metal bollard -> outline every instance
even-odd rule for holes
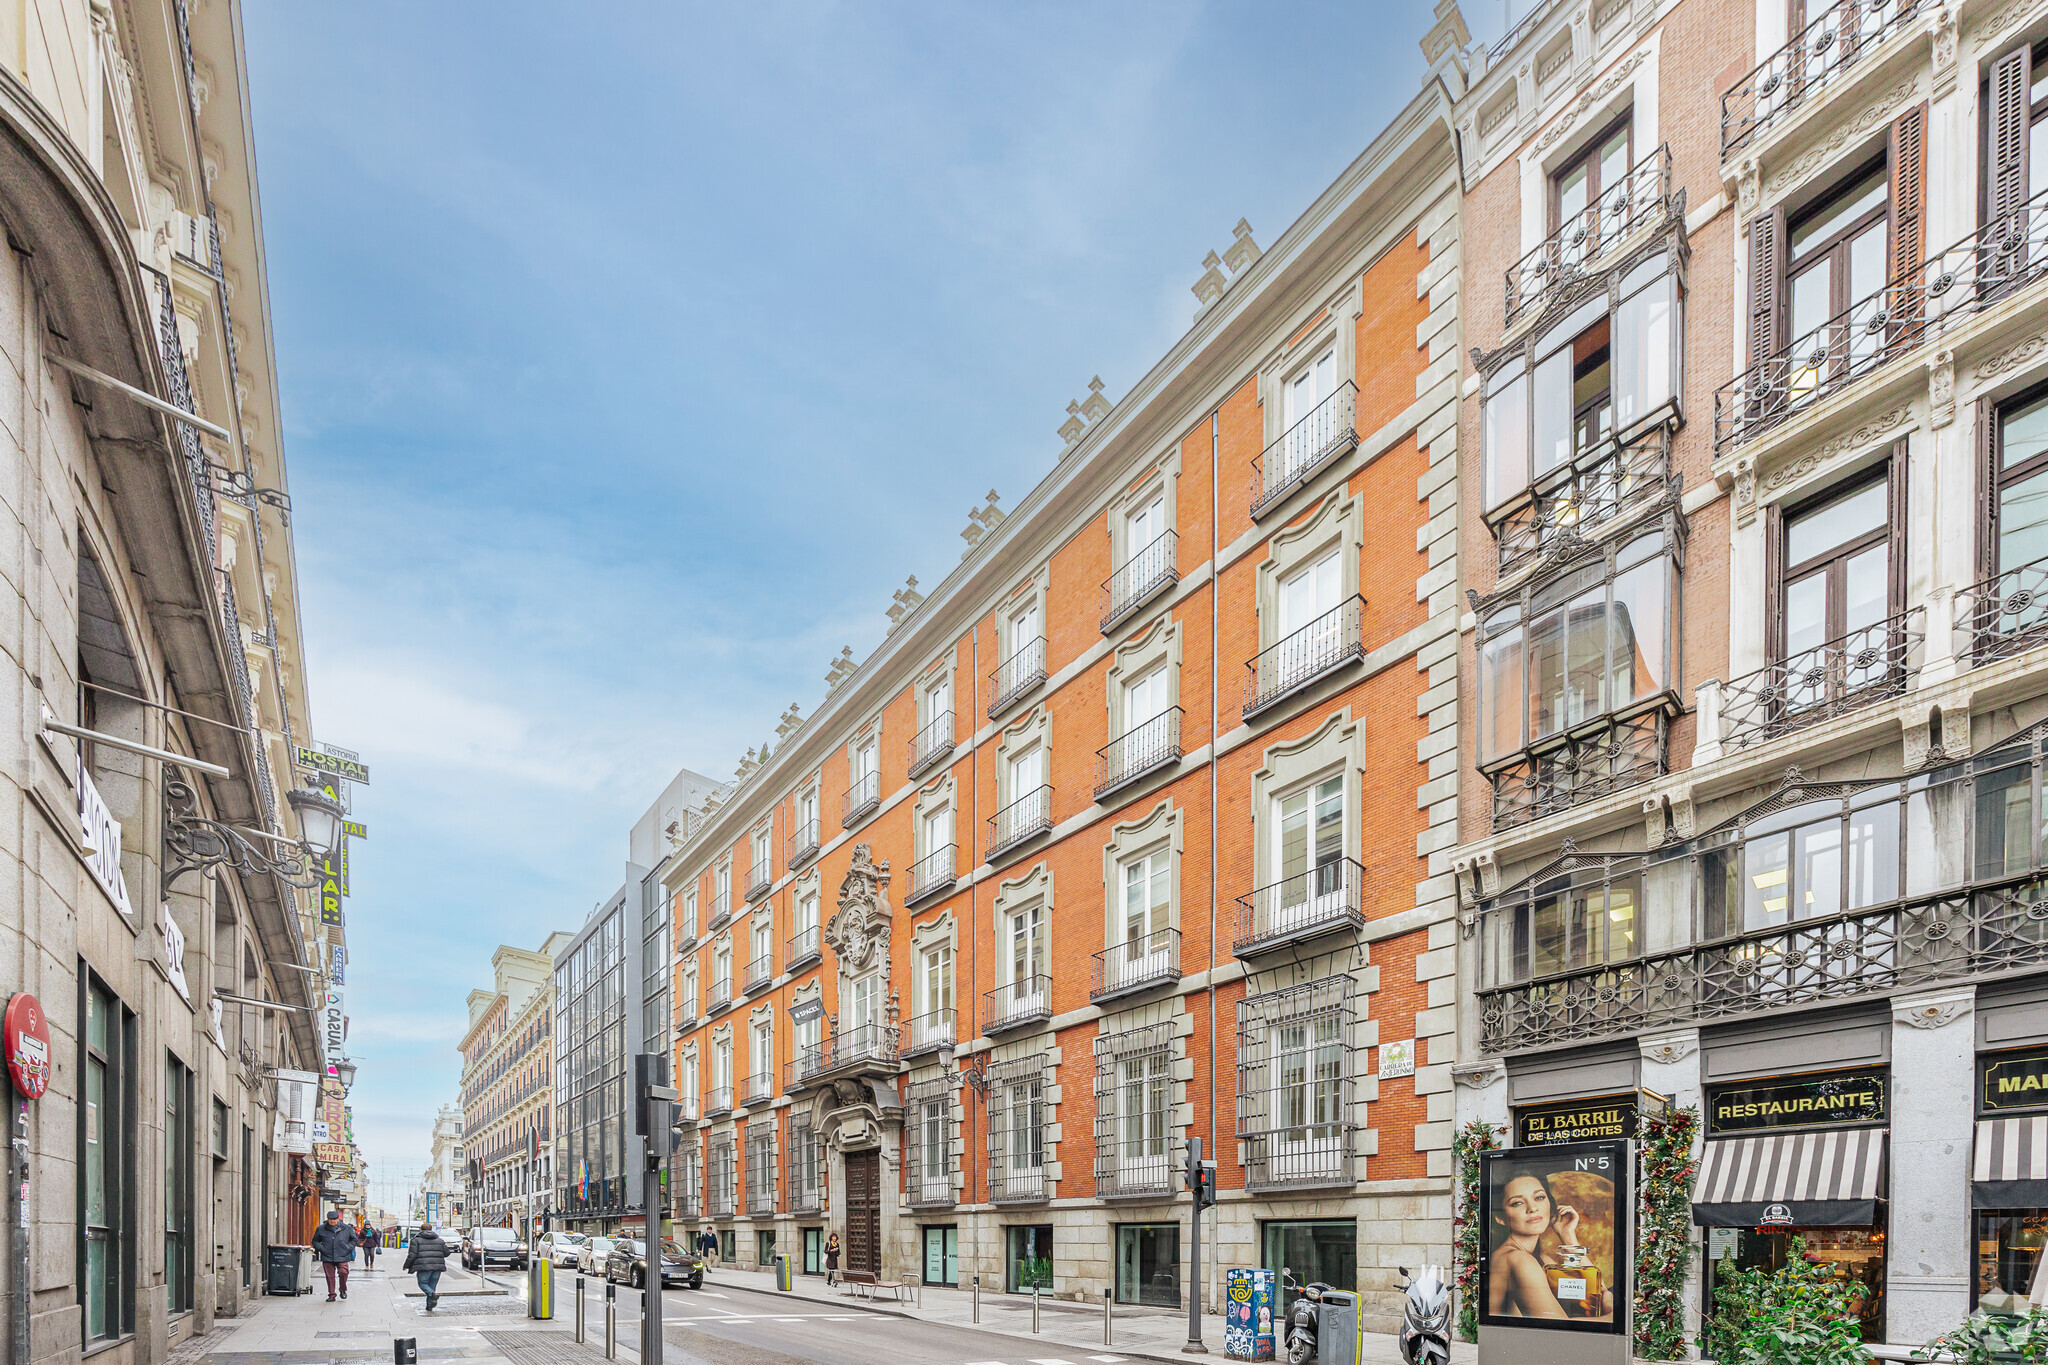
[[[1040,1304],[1039,1289],[1035,1284],[1032,1293],[1032,1321],[1031,1330],[1033,1334],[1038,1334],[1040,1330]]]
[[[575,1308],[574,1339],[576,1343],[581,1344],[586,1340],[585,1316],[586,1317],[584,1277],[579,1273],[575,1278]]]
[[[972,1322],[978,1324],[980,1320],[979,1305],[980,1275],[973,1275],[972,1298]]]
[[[1112,1314],[1113,1292],[1110,1288],[1105,1288],[1104,1295],[1103,1343],[1106,1348],[1112,1345]]]
[[[617,1318],[616,1285],[607,1280],[605,1292],[605,1330],[604,1355],[607,1360],[615,1360],[617,1353]]]

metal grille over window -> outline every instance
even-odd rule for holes
[[[988,1099],[989,1137],[988,1184],[991,1203],[1043,1201],[1051,1196],[1045,1170],[1048,1156],[1044,1137],[1049,1116],[1044,1092],[1051,1081],[1043,1054],[994,1064],[990,1067]]]
[[[913,1206],[951,1205],[955,1200],[951,1139],[955,1083],[942,1076],[911,1084],[907,1095],[903,1148],[906,1199]]]
[[[1237,1133],[1243,1147],[1247,1186],[1252,1190],[1349,1184],[1353,1181],[1350,1121],[1354,1066],[1351,1054],[1354,1018],[1349,978],[1337,977],[1309,982],[1239,1002]]]
[[[702,1206],[700,1188],[702,1151],[694,1146],[680,1148],[671,1159],[671,1175],[675,1216],[691,1218],[701,1216]]]
[[[1095,1174],[1097,1195],[1105,1197],[1170,1193],[1175,1170],[1170,1129],[1172,1124],[1171,1081],[1173,1024],[1164,1022],[1097,1038],[1095,1045]]]
[[[775,1208],[775,1177],[774,1132],[772,1126],[750,1124],[746,1141],[746,1190],[747,1208],[750,1214],[773,1213]]]
[[[736,1212],[737,1176],[737,1154],[732,1140],[727,1138],[716,1141],[710,1149],[710,1214],[715,1217],[730,1217]]]
[[[806,1121],[791,1123],[788,1163],[789,1203],[792,1212],[810,1212],[822,1208],[823,1174],[820,1145],[815,1129]]]

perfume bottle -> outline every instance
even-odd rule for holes
[[[1602,1290],[1600,1270],[1591,1263],[1586,1247],[1573,1245],[1563,1245],[1558,1248],[1559,1264],[1545,1266],[1545,1272],[1554,1296],[1567,1313],[1574,1316],[1595,1316],[1599,1315]]]

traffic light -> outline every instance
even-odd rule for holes
[[[670,1103],[676,1099],[676,1092],[668,1086],[668,1056],[661,1053],[642,1053],[634,1056],[634,1134],[648,1139],[648,1155],[657,1159],[661,1156],[659,1137],[670,1129]]]
[[[1214,1162],[1202,1160],[1202,1139],[1189,1138],[1186,1147],[1186,1162],[1183,1175],[1185,1188],[1194,1193],[1196,1210],[1214,1206],[1216,1202],[1216,1167]]]

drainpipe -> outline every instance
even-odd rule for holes
[[[1209,1018],[1209,1093],[1211,1097],[1208,1144],[1211,1154],[1221,1156],[1216,1129],[1217,1039],[1217,1016],[1214,974],[1217,962],[1216,935],[1218,924],[1217,890],[1218,776],[1220,655],[1219,644],[1220,545],[1218,538],[1218,515],[1220,507],[1220,409],[1211,413],[1211,577],[1209,597],[1211,620],[1210,710],[1209,815],[1209,860],[1210,924],[1207,997]],[[1210,1244],[1205,1269],[1212,1282],[1218,1265],[1218,1229],[1221,1219],[1213,1214],[1209,1221]],[[1203,1295],[1205,1305],[1213,1296],[1205,1285],[1196,1285],[1196,1292]]]

